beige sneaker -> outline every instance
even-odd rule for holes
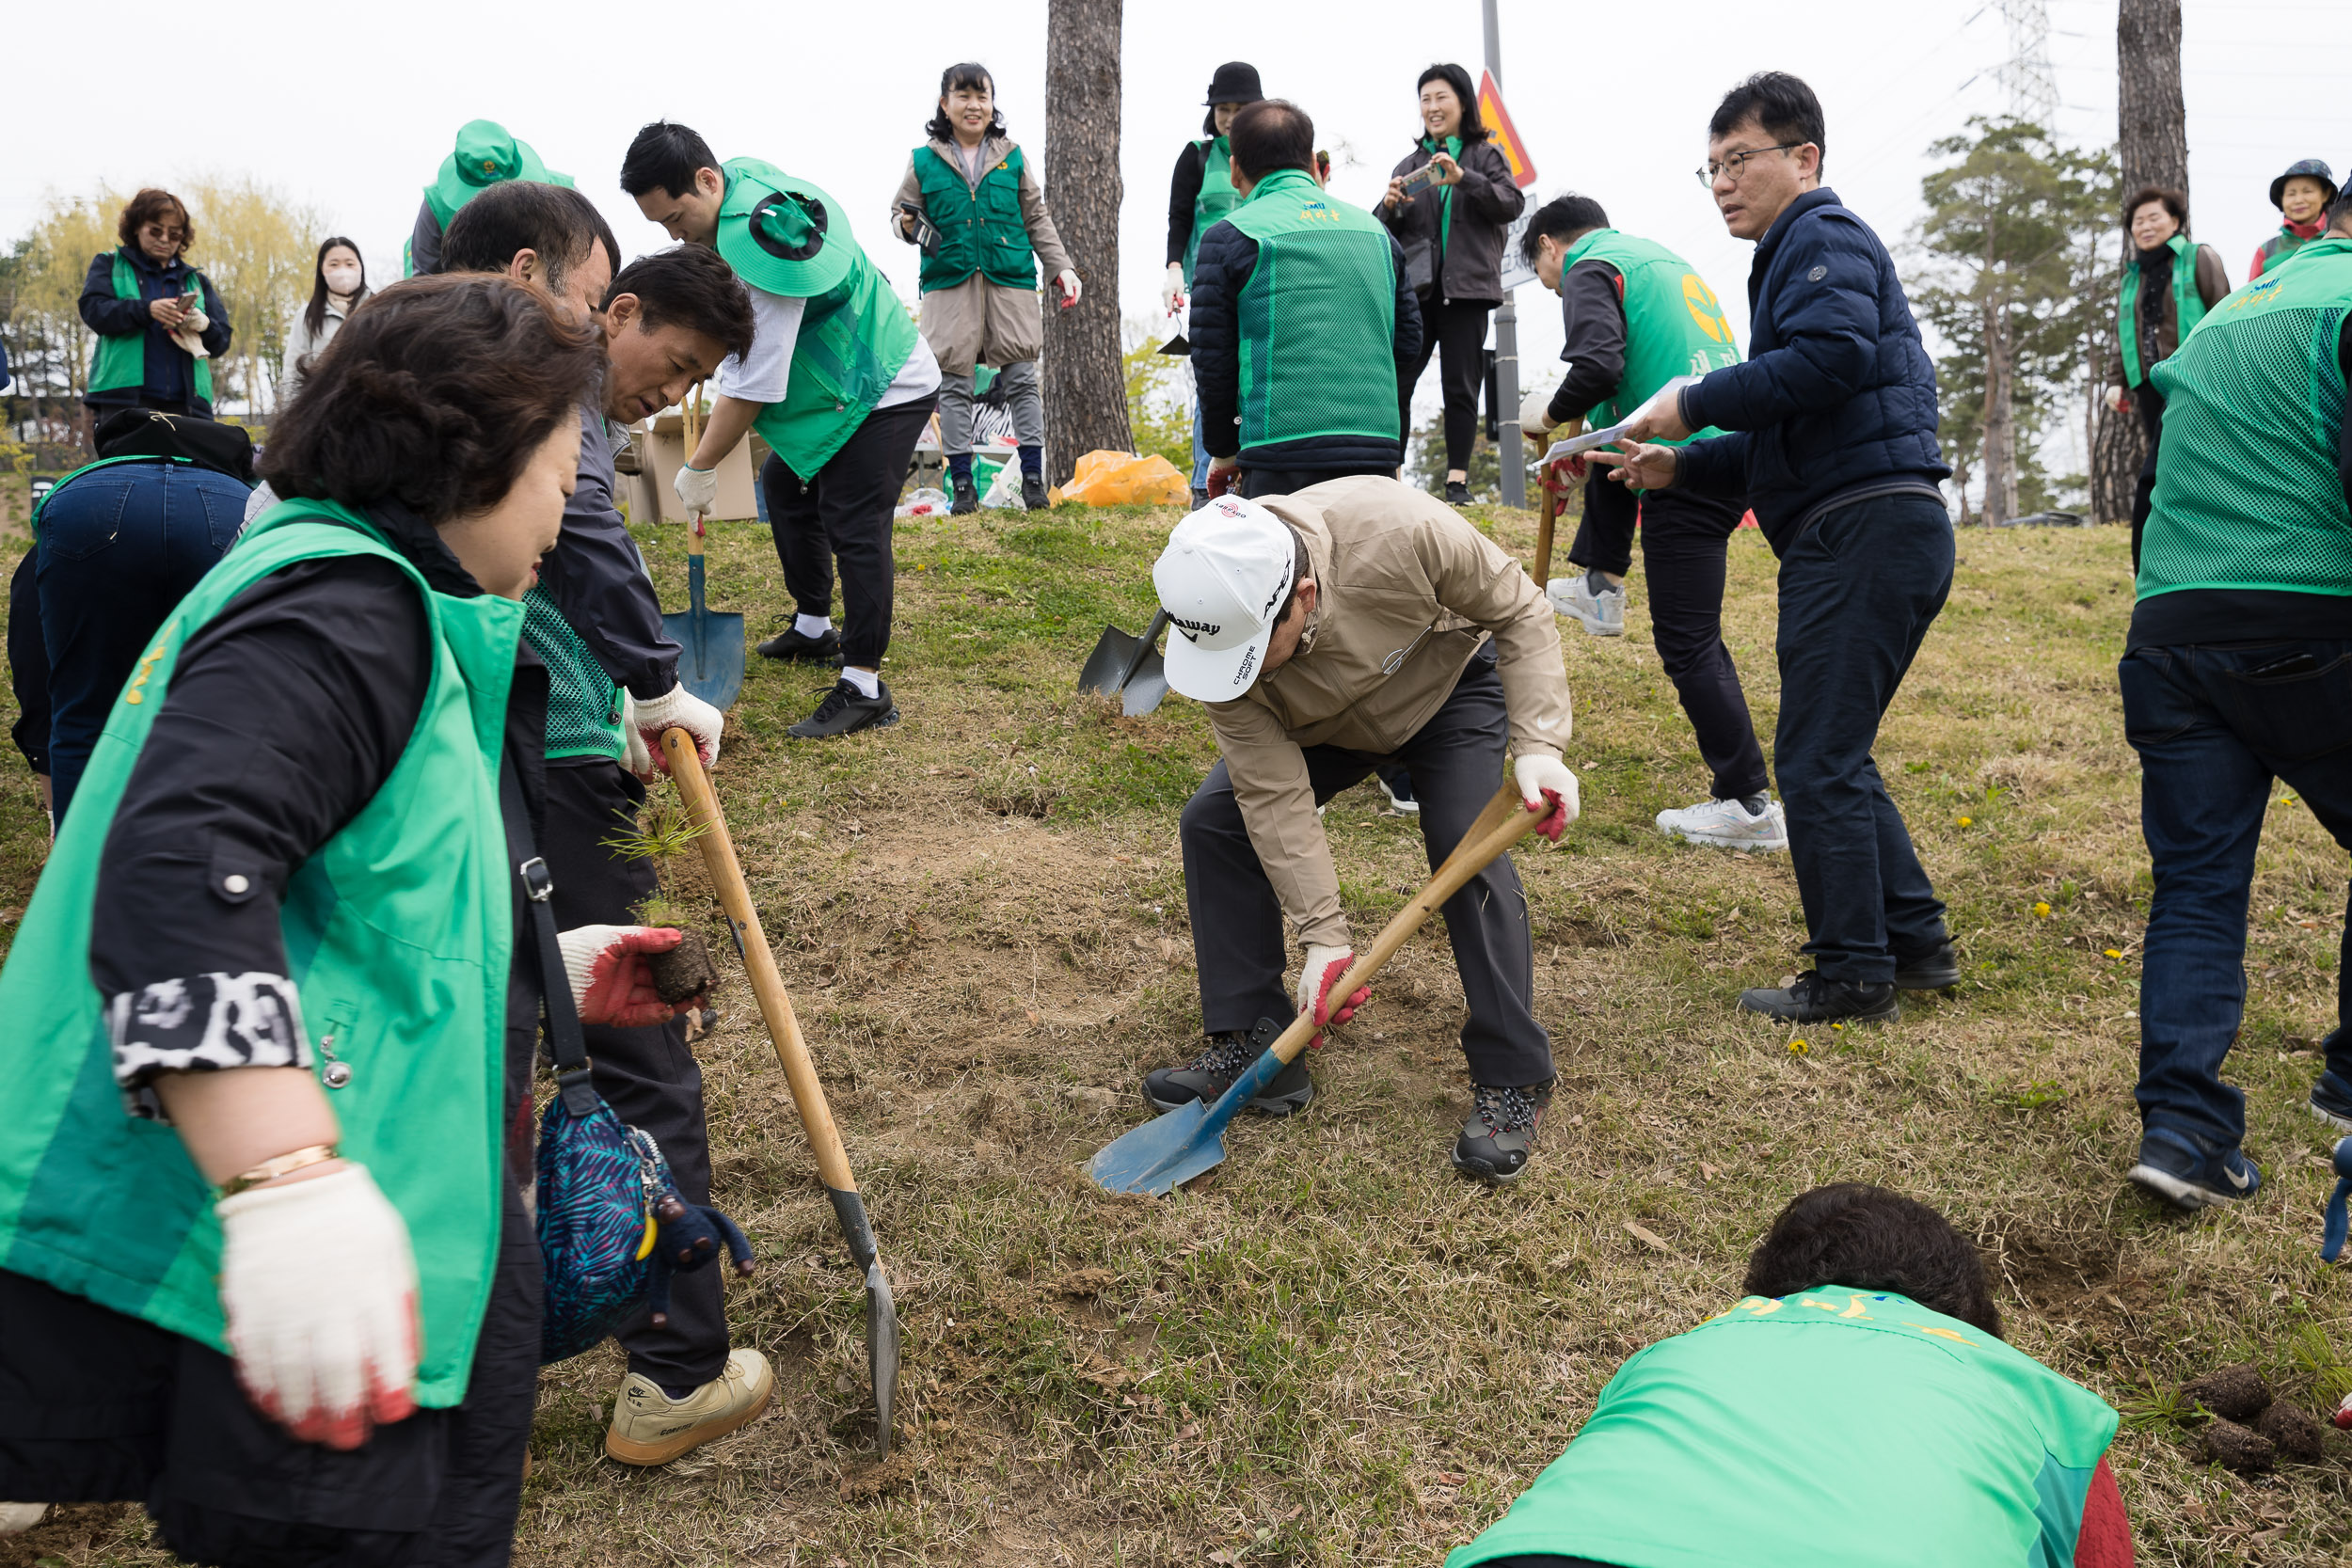
[[[624,1464],[644,1466],[670,1463],[695,1447],[733,1432],[757,1416],[773,1398],[773,1373],[764,1355],[754,1349],[732,1349],[722,1375],[680,1401],[671,1401],[655,1383],[640,1374],[628,1374],[619,1391],[606,1442],[607,1454]]]
[[[50,1506],[44,1502],[30,1503],[0,1502],[0,1536],[21,1533],[40,1523]]]

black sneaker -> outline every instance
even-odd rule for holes
[[[1045,510],[1050,504],[1046,483],[1041,474],[1024,473],[1022,483],[1022,495],[1025,510]]]
[[[2262,1186],[2261,1171],[2235,1147],[2221,1148],[2200,1136],[2165,1126],[2145,1129],[2137,1162],[2127,1173],[2128,1180],[2185,1210],[2228,1205],[2252,1196]]]
[[[1154,1069],[1143,1080],[1146,1098],[1157,1110],[1170,1111],[1196,1101],[1215,1102],[1280,1034],[1282,1025],[1263,1018],[1248,1035],[1232,1032],[1211,1037],[1205,1049],[1183,1066]],[[1284,1068],[1245,1108],[1261,1115],[1286,1117],[1307,1108],[1315,1094],[1302,1053]]]
[[[1460,506],[1470,504],[1471,499],[1466,482],[1454,481],[1448,481],[1445,485],[1443,499],[1448,505]]]
[[[975,480],[969,472],[950,475],[952,492],[951,515],[971,515],[979,509],[979,499]]]
[[[1740,993],[1738,1009],[1792,1022],[1883,1022],[1899,1018],[1900,1011],[1895,985],[1886,982],[1864,983],[1825,980],[1815,970],[1800,975],[1788,989],[1749,989]]]
[[[827,693],[810,718],[789,727],[787,734],[796,738],[830,738],[897,723],[901,719],[887,684],[878,682],[878,696],[869,700],[844,677]]]
[[[1194,512],[1201,511],[1207,507],[1209,499],[1208,493],[1205,488],[1194,487],[1189,491],[1190,510]]]
[[[841,662],[838,629],[829,627],[815,638],[805,636],[793,627],[787,627],[784,632],[758,644],[757,653],[771,658],[838,668]]]
[[[1897,955],[1894,985],[1898,990],[1932,990],[1957,986],[1962,977],[1952,944],[1947,940],[1933,948],[1911,957]]]
[[[2309,1110],[2318,1119],[2343,1132],[2352,1132],[2352,1086],[2329,1069],[2312,1084],[2307,1102]]]
[[[1523,1087],[1473,1085],[1473,1108],[1458,1137],[1451,1158],[1455,1168],[1467,1175],[1500,1183],[1514,1180],[1523,1172],[1534,1144],[1541,1120],[1551,1100],[1555,1079]]]

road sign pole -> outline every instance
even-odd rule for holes
[[[1521,509],[1526,503],[1524,446],[1518,420],[1520,400],[1517,336],[1517,321],[1513,292],[1506,287],[1502,304],[1493,317],[1497,363],[1496,388],[1502,504]],[[1499,35],[1498,0],[1482,0],[1486,70],[1500,90],[1502,84]]]

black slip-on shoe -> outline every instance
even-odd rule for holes
[[[1897,955],[1894,986],[1899,990],[1940,990],[1958,985],[1962,977],[1952,943],[1947,941],[1932,948],[1913,956]]]
[[[900,718],[888,685],[878,683],[878,697],[867,699],[846,677],[836,682],[809,719],[789,727],[787,735],[796,738],[832,738],[897,723]]]
[[[1281,1026],[1263,1018],[1248,1034],[1230,1032],[1211,1037],[1201,1052],[1182,1066],[1153,1069],[1144,1080],[1145,1098],[1159,1111],[1170,1111],[1196,1101],[1214,1103],[1281,1033]],[[1303,1053],[1291,1062],[1244,1108],[1260,1115],[1285,1117],[1306,1109],[1315,1095]]]
[[[952,499],[950,515],[974,515],[979,508],[979,498],[975,479],[970,473],[951,475]]]
[[[831,626],[815,638],[809,638],[793,627],[787,627],[784,632],[758,644],[757,653],[770,658],[837,668],[840,664],[840,644],[838,631]]]
[[[1471,499],[1465,482],[1450,481],[1445,483],[1443,499],[1448,505],[1458,506],[1471,504]]]
[[[1893,1021],[1901,1015],[1895,986],[1889,982],[1865,983],[1825,980],[1815,971],[1808,971],[1787,989],[1750,989],[1740,993],[1738,1008],[1789,1022],[1804,1023],[1836,1022],[1865,1022]]]
[[[1050,504],[1047,485],[1041,475],[1025,474],[1022,483],[1022,495],[1025,510],[1045,510]]]

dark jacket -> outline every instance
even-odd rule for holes
[[[407,257],[408,276],[422,277],[437,275],[441,270],[442,227],[428,198],[421,202],[413,228]]]
[[[1825,186],[1800,196],[1776,220],[1756,247],[1749,280],[1752,325],[1749,359],[1714,371],[1680,394],[1681,418],[1693,429],[1713,425],[1733,433],[1682,448],[1675,483],[1703,494],[1747,501],[1777,551],[1822,509],[1878,495],[1915,492],[1941,496],[1936,483],[1951,472],[1939,454],[1936,379],[1890,256],[1874,232]]]
[[[1548,404],[1548,415],[1556,423],[1585,415],[1615,391],[1625,368],[1629,330],[1623,301],[1623,277],[1614,264],[1597,257],[1581,260],[1564,274],[1560,292],[1564,327],[1564,344],[1560,357],[1568,368]]]
[[[1504,230],[1524,210],[1524,195],[1512,182],[1507,160],[1489,139],[1466,144],[1456,161],[1463,177],[1452,190],[1454,212],[1450,236],[1442,257],[1436,258],[1436,295],[1446,300],[1500,304],[1504,294],[1500,281]],[[1436,257],[1439,240],[1444,192],[1432,186],[1392,209],[1375,201],[1373,212],[1409,248],[1415,240],[1425,240]],[[1418,146],[1391,170],[1399,178],[1432,161],[1433,153]]]
[[[576,489],[564,508],[557,544],[539,563],[540,587],[606,673],[641,702],[666,695],[677,684],[676,670],[681,649],[665,632],[659,601],[634,541],[628,532],[613,498],[613,450],[602,412],[585,404],[581,410],[581,440]]]
[[[1191,242],[1198,200],[1205,175],[1206,150],[1200,139],[1187,140],[1176,162],[1172,177],[1168,214],[1166,264],[1180,264]]]
[[[161,403],[184,403],[190,412],[211,418],[211,403],[195,395],[194,358],[151,316],[150,302],[186,293],[188,275],[195,270],[183,258],[160,266],[135,245],[97,254],[89,266],[78,308],[83,323],[101,336],[119,337],[137,332],[145,335],[145,380],[140,388],[121,387],[91,394],[84,400],[93,408],[139,405],[144,399]],[[232,338],[229,311],[209,277],[204,277],[200,288],[208,325],[199,339],[215,360],[226,356]],[[118,299],[114,286],[114,265],[118,253],[129,259],[142,291],[138,300]]]
[[[1191,361],[1205,448],[1213,458],[1239,455],[1239,356],[1241,346],[1235,303],[1257,266],[1259,245],[1229,221],[1219,221],[1202,236],[1196,260],[1190,311]],[[1393,442],[1342,436],[1279,443],[1250,451],[1251,467],[1329,472],[1367,472],[1402,464],[1402,436]],[[1396,277],[1394,354],[1400,377],[1415,362],[1423,341],[1421,313],[1406,278],[1403,254],[1391,236]]]

